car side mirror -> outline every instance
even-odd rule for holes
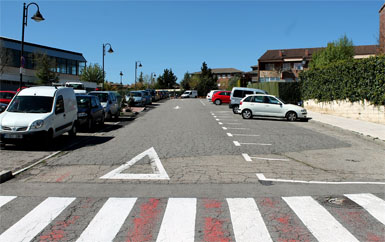
[[[282,107],[284,105],[281,103],[279,103],[280,107]]]

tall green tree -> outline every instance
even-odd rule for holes
[[[348,39],[348,38],[345,34],[344,36],[333,42],[328,43],[326,48],[316,52],[313,54],[312,59],[310,63],[310,67],[311,69],[324,67],[331,63],[342,60],[353,60],[354,54],[354,48],[352,40]]]
[[[172,88],[175,86],[177,79],[177,78],[173,72],[172,73],[172,69],[164,69],[164,73],[157,78],[157,88],[163,89]]]
[[[141,71],[138,79],[139,84],[140,83],[144,83],[143,71],[142,73]]]
[[[187,71],[184,75],[184,77],[180,84],[182,89],[185,90],[190,90],[191,88],[191,84],[190,86],[191,80],[191,76]]]
[[[201,72],[199,76],[199,81],[197,86],[198,94],[198,95],[203,96],[207,94],[210,90],[217,89],[217,78],[213,75],[212,71],[207,65],[205,62],[202,63]]]
[[[103,71],[99,64],[95,64],[90,63],[90,65],[84,69],[80,77],[80,81],[93,82],[98,83],[96,84],[103,83]]]
[[[44,53],[34,53],[34,60],[36,68],[36,72],[35,75],[37,78],[37,84],[40,85],[50,85],[53,83],[57,83],[59,79],[58,74],[54,71],[56,67],[55,61],[49,57]]]

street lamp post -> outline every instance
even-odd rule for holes
[[[139,67],[142,67],[141,61],[135,61],[135,87],[134,85],[136,91],[137,74],[137,72],[138,64],[139,62]]]
[[[41,14],[39,10],[39,6],[36,3],[32,2],[27,5],[24,2],[23,8],[23,12],[22,31],[21,47],[20,64],[20,81],[19,85],[20,89],[22,88],[23,74],[23,69],[25,64],[24,51],[24,38],[25,26],[27,26],[28,11],[28,7],[31,5],[35,5],[37,8],[37,10],[35,14],[30,18],[38,22],[45,20],[43,16]]]
[[[112,49],[111,44],[108,43],[104,44],[103,45],[103,55],[102,60],[103,76],[103,85],[102,87],[104,91],[105,78],[104,63],[104,57],[106,53],[105,54],[105,50],[106,46],[110,46],[109,47],[108,53],[113,53],[114,51]]]
[[[123,86],[122,85],[122,78],[123,74],[121,70],[120,72],[120,91],[122,96],[123,96],[122,91]]]
[[[151,72],[150,77],[151,85],[153,85],[154,77],[155,79],[156,75],[154,72]]]

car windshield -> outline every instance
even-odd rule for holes
[[[130,92],[131,96],[136,97],[141,97],[142,96],[141,93],[137,92],[131,92],[131,94]]]
[[[97,96],[99,98],[100,102],[107,102],[108,100],[108,94],[106,93],[89,93],[90,95]]]
[[[277,99],[284,104],[287,104],[287,102],[286,102],[280,98],[276,97],[276,99]]]
[[[17,96],[12,102],[9,107],[7,111],[10,112],[33,113],[47,113],[51,112],[53,103],[53,97],[31,96]]]
[[[15,94],[10,92],[0,92],[0,99],[12,99]]]
[[[79,108],[86,108],[90,107],[90,98],[86,97],[76,97],[77,99],[77,104]]]

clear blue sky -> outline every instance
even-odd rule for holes
[[[120,83],[119,72],[123,71],[123,84],[133,83],[135,61],[140,60],[143,65],[137,72],[162,74],[165,68],[172,68],[180,82],[186,71],[192,72],[199,71],[204,60],[210,68],[224,68],[231,67],[250,72],[252,65],[256,65],[259,57],[268,49],[299,48],[326,46],[327,42],[335,40],[345,34],[352,39],[355,45],[367,45],[376,44],[379,30],[379,17],[378,12],[384,1],[380,0],[349,1],[345,0],[325,1],[288,1],[176,1],[52,1],[36,1],[39,5],[42,14],[46,20],[38,23],[29,19],[25,34],[25,41],[82,53],[89,63],[102,63],[102,43],[110,43],[115,52],[105,56],[106,80]],[[0,0],[0,13],[1,19],[0,36],[21,40],[22,8],[23,1],[8,1]],[[33,15],[37,9],[33,6],[29,7],[29,18]]]

